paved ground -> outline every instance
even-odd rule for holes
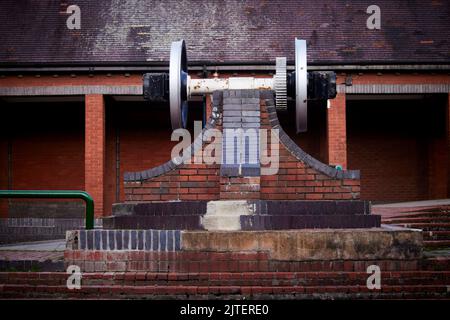
[[[32,242],[20,243],[12,244],[0,245],[0,255],[4,251],[42,251],[59,252],[63,252],[65,249],[65,242],[64,238],[59,240],[54,240],[42,241]]]
[[[5,270],[14,269],[27,271],[34,267],[48,271],[53,271],[58,270],[61,268],[64,255],[65,244],[65,240],[51,240],[49,241],[45,241],[22,243],[3,245],[0,246],[0,269]]]
[[[51,261],[57,261],[62,260],[64,256],[64,252],[54,251],[0,251],[0,261],[33,261],[42,262],[50,260]]]

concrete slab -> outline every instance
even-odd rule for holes
[[[220,200],[218,201],[209,201],[207,204],[207,212],[201,219],[201,223],[206,230],[213,231],[233,231],[242,230],[240,217],[244,215],[250,215],[255,214],[256,208],[255,204],[252,203],[245,200]]]
[[[293,260],[297,261],[316,260],[368,260],[388,259],[409,260],[422,258],[423,239],[421,231],[417,229],[412,229],[395,226],[384,226],[380,228],[358,229],[309,229],[287,230],[251,231],[182,231],[182,250],[187,251],[259,251],[268,252],[271,258],[277,260]]]

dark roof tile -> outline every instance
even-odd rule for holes
[[[86,63],[167,62],[169,58],[170,42],[184,38],[187,42],[189,62],[232,63],[250,63],[274,61],[276,56],[287,56],[291,62],[294,58],[294,37],[305,38],[308,42],[308,61],[315,64],[390,63],[448,63],[450,59],[450,2],[445,0],[399,1],[377,0],[376,4],[381,8],[381,30],[368,30],[366,26],[367,14],[366,9],[374,1],[323,1],[278,1],[237,0],[227,1],[211,0],[202,2],[185,0],[181,1],[170,0],[166,1],[145,0],[125,1],[52,1],[48,0],[32,1],[1,0],[0,5],[0,64],[40,63]],[[81,30],[68,30],[65,24],[69,14],[65,13],[67,6],[76,3],[81,9]]]

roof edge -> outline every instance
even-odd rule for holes
[[[84,72],[88,73],[97,72],[168,72],[168,65],[150,64],[95,64],[85,65],[81,64],[77,65],[43,64],[6,65],[0,63],[0,73],[31,72]],[[450,62],[439,64],[339,64],[334,65],[330,64],[312,64],[308,65],[308,70],[320,70],[351,71],[355,70],[360,71],[378,71],[382,70],[395,71],[450,71]],[[189,63],[189,71],[253,71],[268,72],[275,71],[275,63],[259,64],[220,64],[202,65]],[[288,70],[295,70],[294,65],[287,65]]]

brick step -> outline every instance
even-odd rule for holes
[[[402,217],[394,218],[383,220],[383,223],[390,224],[421,223],[449,223],[450,225],[450,216],[447,215],[443,216],[445,215],[437,217],[438,216],[430,217]]]
[[[65,285],[59,286],[40,285],[36,286],[28,285],[5,284],[0,286],[0,298],[7,298],[121,298],[146,297],[150,298],[163,297],[175,299],[182,299],[199,297],[220,298],[228,299],[233,296],[243,296],[257,298],[267,297],[284,299],[289,298],[330,299],[335,298],[346,299],[350,298],[371,299],[376,299],[434,298],[449,299],[448,285],[400,285],[396,286],[382,285],[380,290],[369,290],[365,285],[343,286],[238,286],[126,286],[116,285],[94,286],[83,286],[78,290],[69,290]]]
[[[423,231],[423,239],[426,240],[450,240],[450,230],[448,231]]]
[[[121,285],[144,286],[152,285],[165,286],[196,286],[286,286],[308,286],[365,285],[369,274],[365,272],[283,272],[229,273],[162,273],[140,272],[127,272],[125,273],[83,273],[82,284],[87,286],[104,285]],[[433,285],[450,284],[450,271],[414,271],[412,272],[382,272],[382,283],[386,285]],[[56,286],[65,284],[68,277],[66,273],[60,272],[58,273],[0,273],[0,283],[9,284],[46,285]]]
[[[169,218],[163,215],[148,215],[150,216],[143,215],[123,216],[107,217],[103,219],[103,225],[104,229],[143,229],[176,230],[202,230],[201,221],[201,215],[195,214],[197,215],[182,214],[184,215],[171,214]]]
[[[326,228],[331,228],[335,229],[344,228],[365,228],[380,227],[381,219],[379,215],[365,214],[348,214],[344,215],[338,214],[330,214],[326,215],[322,214],[306,215],[308,214],[296,215],[255,215],[241,216],[241,224],[242,230],[272,230],[295,229]]]
[[[432,248],[439,248],[450,247],[450,240],[427,240],[423,242],[425,247]]]
[[[383,271],[408,271],[419,270],[421,260],[328,260],[294,261],[272,260],[269,256],[268,252],[262,251],[234,252],[198,251],[155,252],[135,251],[102,251],[80,250],[69,250],[65,252],[66,265],[78,265],[85,272],[126,271],[167,272],[187,272],[191,273],[200,272],[265,272],[269,271],[280,272],[336,271],[343,271],[347,272],[356,271],[365,272],[369,265],[378,264]]]
[[[450,257],[431,257],[423,260],[421,264],[421,270],[440,271],[449,271],[450,269]]]
[[[256,204],[256,214],[285,215],[301,215],[328,214],[332,215],[361,214],[366,214],[370,213],[370,205],[368,201],[358,200],[340,200],[336,201],[332,200],[327,201],[319,200],[253,200],[252,203]],[[204,215],[207,210],[207,201],[178,201],[174,202],[150,202],[122,203],[114,204],[112,210],[113,216],[119,217],[120,216],[169,216]]]
[[[266,215],[241,216],[242,230],[269,230],[292,229],[325,228],[360,228],[379,227],[381,219],[378,215],[358,214],[316,214],[312,215],[304,214],[286,214]],[[197,215],[171,215],[169,220],[164,216],[122,216],[105,218],[104,223],[105,228],[110,229],[159,229],[164,230],[168,229],[191,230],[202,230],[201,220],[201,216]]]

